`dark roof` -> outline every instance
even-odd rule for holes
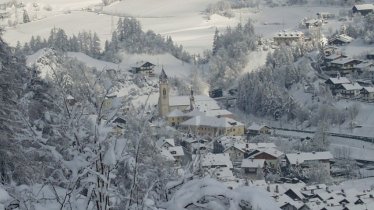
[[[167,82],[168,78],[163,68],[162,69],[161,73],[159,77],[160,82]]]
[[[149,62],[145,62],[142,66],[141,64],[141,67],[154,67],[155,65]]]

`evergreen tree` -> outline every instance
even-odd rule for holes
[[[30,19],[28,14],[26,10],[23,10],[23,23],[27,23],[30,22]]]

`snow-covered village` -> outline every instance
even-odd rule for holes
[[[0,210],[374,210],[374,0],[96,0],[0,0]]]

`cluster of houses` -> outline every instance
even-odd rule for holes
[[[337,51],[336,52],[337,48],[329,46],[331,47],[326,47],[324,51],[325,55],[323,64],[321,67],[324,72],[328,75],[333,76],[339,75],[344,76],[350,74],[354,74],[354,73],[359,75],[363,73],[367,73],[371,80],[374,70],[374,63],[372,62],[374,55],[373,57],[374,52],[367,53],[366,59],[359,59],[351,58]]]
[[[373,102],[374,100],[374,87],[370,86],[363,86],[358,83],[360,82],[351,82],[348,78],[344,77],[339,77],[339,76],[335,78],[329,78],[329,79],[325,81],[325,83],[330,89],[333,95],[334,95],[340,98],[351,99],[359,99],[363,101],[369,102]],[[361,83],[364,85],[367,83]]]
[[[272,196],[278,205],[283,210],[370,210],[374,205],[374,190],[368,186],[367,189],[361,191],[354,189],[344,189],[337,187],[326,186],[325,184],[313,185],[306,186],[303,182],[278,185],[279,184],[267,184],[258,181],[250,184],[266,189]]]

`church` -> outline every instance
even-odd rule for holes
[[[244,135],[244,124],[241,123],[233,119],[234,115],[229,111],[221,109],[216,100],[213,99],[208,96],[200,95],[195,95],[192,89],[189,96],[170,96],[170,89],[167,76],[163,68],[159,78],[159,98],[158,105],[160,118],[161,117],[165,118],[170,126],[178,127],[187,132],[191,132],[197,135],[214,137],[219,135],[238,136]]]

